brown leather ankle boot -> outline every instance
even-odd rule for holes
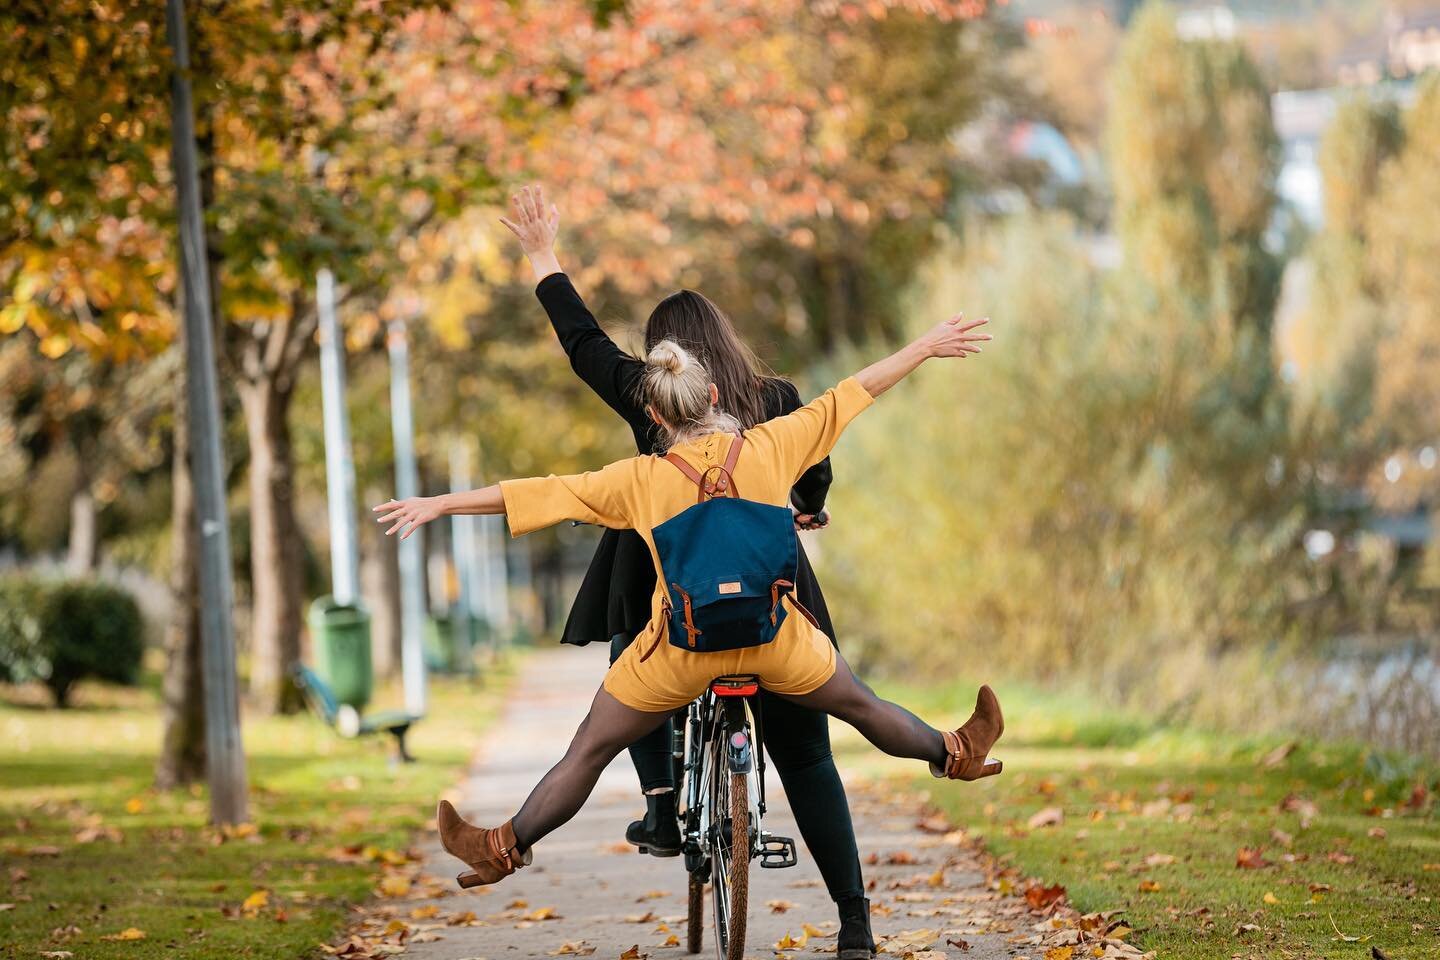
[[[1000,773],[1004,767],[1002,761],[988,759],[989,750],[1005,730],[1003,717],[998,700],[989,685],[982,685],[978,692],[975,710],[965,724],[953,732],[942,732],[948,757],[943,767],[933,762],[929,766],[934,777],[972,781]]]
[[[517,842],[511,820],[494,829],[477,827],[465,821],[448,801],[441,799],[437,811],[437,823],[442,845],[447,852],[466,862],[472,869],[457,875],[457,883],[463,888],[495,883],[532,861],[532,851],[527,850],[522,857],[516,850]]]

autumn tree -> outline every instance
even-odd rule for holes
[[[1278,166],[1278,144],[1270,116],[1269,96],[1256,67],[1239,44],[1219,41],[1185,42],[1177,35],[1171,10],[1153,1],[1137,14],[1125,39],[1112,78],[1112,113],[1108,136],[1117,228],[1125,247],[1127,264],[1165,312],[1214,331],[1209,346],[1227,353],[1247,343],[1268,361],[1268,340],[1280,273],[1277,258],[1266,249],[1264,238],[1274,206],[1274,182]]]
[[[1369,242],[1369,267],[1383,302],[1384,337],[1379,349],[1374,411],[1397,444],[1434,444],[1440,433],[1440,285],[1440,225],[1429,212],[1440,208],[1440,165],[1440,78],[1431,77],[1421,83],[1414,104],[1406,110],[1403,121],[1404,145],[1379,174],[1379,191],[1364,223]]]

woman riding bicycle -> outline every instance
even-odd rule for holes
[[[609,670],[564,757],[546,774],[511,820],[492,830],[467,824],[447,801],[440,802],[437,818],[444,847],[471,867],[461,885],[495,883],[531,861],[533,845],[578,813],[607,764],[623,749],[664,722],[722,675],[756,675],[765,689],[848,722],[878,748],[893,756],[926,761],[935,776],[972,781],[1001,771],[987,753],[1004,730],[1000,706],[988,686],[980,687],[975,712],[960,729],[941,733],[896,704],[881,699],[854,676],[834,646],[785,593],[779,599],[788,613],[770,642],[722,652],[696,653],[666,642],[669,598],[658,581],[647,627]],[[827,455],[848,423],[878,397],[929,358],[959,358],[980,351],[979,342],[991,339],[958,316],[941,323],[894,354],[863,369],[796,412],[741,431],[737,420],[716,408],[717,388],[700,361],[670,340],[655,345],[647,355],[642,381],[648,412],[664,432],[669,452],[702,477],[723,466],[726,478],[751,501],[783,507],[798,476]],[[374,508],[390,534],[410,535],[420,525],[447,515],[504,513],[515,536],[570,519],[638,532],[659,568],[653,529],[696,505],[696,484],[672,463],[654,456],[636,456],[589,473],[508,481],[473,491],[395,501]]]
[[[869,930],[869,907],[848,802],[831,750],[827,716],[762,690],[761,705],[766,722],[765,748],[778,772],[798,826],[836,906],[841,926],[837,938],[838,960],[866,960],[875,949]],[[620,349],[602,329],[559,264],[554,251],[559,211],[547,205],[540,187],[525,187],[512,197],[513,219],[502,220],[517,236],[537,280],[536,293],[575,372],[629,426],[639,453],[664,453],[667,437],[647,414],[639,389],[645,363]],[[687,289],[665,297],[653,310],[644,329],[645,348],[670,338],[700,356],[718,386],[720,409],[734,416],[742,430],[796,410],[803,404],[793,383],[768,374],[741,340],[729,318],[704,296]],[[644,541],[632,530],[604,531],[562,631],[562,643],[583,645],[598,641],[607,644],[613,664],[648,624],[656,582],[655,567]],[[678,856],[681,847],[670,722],[662,724],[628,748],[647,805],[644,818],[628,824],[626,840],[654,856]],[[789,494],[799,528],[813,529],[823,525],[825,501],[833,477],[828,457],[801,474]],[[837,635],[819,585],[802,545],[798,551],[794,588],[796,601],[813,613],[821,629],[834,644]]]

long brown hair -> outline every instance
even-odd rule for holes
[[[650,314],[645,331],[645,346],[647,353],[657,344],[666,340],[674,341],[696,355],[709,373],[718,390],[720,408],[731,415],[746,429],[766,420],[764,385],[773,376],[739,336],[731,320],[718,306],[698,292],[683,289],[662,299]]]

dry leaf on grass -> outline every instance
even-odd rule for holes
[[[1043,808],[1031,816],[1026,823],[1030,829],[1037,829],[1061,825],[1064,821],[1064,811],[1062,807],[1053,806]]]
[[[1263,858],[1263,850],[1259,848],[1241,847],[1237,852],[1235,866],[1241,869],[1260,869],[1273,864]]]
[[[146,939],[146,932],[136,927],[130,927],[116,934],[104,935],[98,938],[105,941],[136,941]]]

